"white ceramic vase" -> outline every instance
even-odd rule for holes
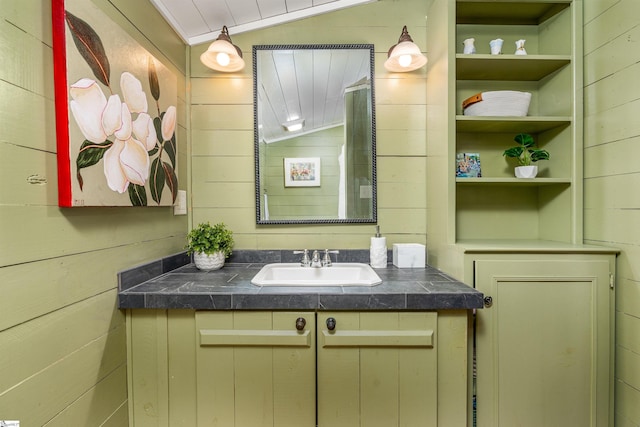
[[[534,165],[529,165],[531,166],[519,166],[515,168],[515,176],[518,178],[535,178],[537,175],[538,170],[538,166]]]
[[[468,38],[463,41],[463,53],[466,54],[474,54],[476,53],[476,49],[474,44],[475,40],[474,38]]]
[[[225,255],[223,251],[219,251],[212,254],[207,254],[200,252],[194,252],[193,256],[194,262],[197,268],[201,270],[208,271],[215,270],[219,269],[223,267],[225,262]]]
[[[524,46],[526,40],[522,39],[515,42],[516,46],[515,56],[516,55],[527,55],[527,53]]]
[[[498,55],[502,53],[503,40],[499,38],[490,41],[490,51],[492,55]]]

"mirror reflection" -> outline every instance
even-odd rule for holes
[[[256,212],[258,224],[315,223],[376,223],[375,122],[373,75],[373,45],[262,45],[253,47],[254,81],[254,128],[256,171]]]

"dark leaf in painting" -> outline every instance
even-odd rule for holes
[[[156,134],[159,140],[160,139],[161,141],[162,137],[162,122],[160,117],[155,117],[153,120],[155,131],[156,129]]]
[[[171,161],[172,167],[176,168],[175,167],[176,163],[176,150],[175,135],[175,131],[170,141],[165,142],[164,147],[164,149]]]
[[[81,146],[79,152],[76,163],[78,170],[87,167],[91,166],[99,162],[103,157],[107,149],[111,147],[113,144],[110,140],[103,143],[94,143],[90,141],[85,140]]]
[[[178,180],[174,170],[172,166],[166,162],[163,162],[163,168],[165,172],[167,186],[171,189],[172,197],[172,203],[176,203],[175,202],[177,196],[178,188]]]
[[[128,192],[130,199],[133,206],[147,206],[147,200],[145,187],[135,184],[130,184],[128,187]]]
[[[78,169],[76,177],[79,185],[80,190],[82,191],[83,189],[83,178],[81,174],[79,169]]]
[[[148,68],[149,82],[151,93],[154,99],[158,101],[160,97],[160,88],[154,60],[150,55],[148,58]]]
[[[161,162],[159,158],[155,158],[151,165],[150,178],[150,187],[151,195],[154,201],[159,204],[164,187],[165,183],[165,172]]]
[[[110,86],[110,65],[105,51],[100,38],[89,24],[65,10],[66,14],[66,20],[72,35],[75,44],[79,52],[88,64],[97,79],[107,86]]]

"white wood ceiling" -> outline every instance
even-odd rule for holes
[[[370,82],[371,74],[370,49],[324,49],[266,50],[257,50],[257,94],[259,102],[258,112],[260,139],[267,143],[286,139],[341,125],[344,121],[344,95],[347,88]],[[304,128],[298,132],[287,132],[283,125],[300,119],[304,120]]]
[[[372,2],[377,0],[150,0],[167,21],[189,46],[216,40],[223,26],[227,26],[231,35],[267,27],[360,4]]]

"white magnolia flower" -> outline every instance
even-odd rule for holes
[[[157,136],[153,120],[147,113],[141,113],[133,123],[133,131],[136,136],[146,147],[147,151],[151,151],[156,145],[157,140]]]
[[[120,193],[124,193],[127,189],[130,182],[139,185],[144,185],[149,174],[150,163],[146,148],[140,141],[131,138],[125,141],[116,139],[113,145],[108,149],[103,158],[104,164],[104,171],[109,188]]]
[[[175,130],[177,117],[176,108],[175,106],[169,106],[162,119],[161,129],[163,141],[171,140]]]
[[[148,152],[156,146],[157,135],[151,118],[147,113],[147,101],[140,82],[131,74],[126,72],[121,75],[121,86],[125,102],[121,102],[119,95],[111,95],[108,100],[97,83],[90,79],[81,79],[70,87],[71,98],[70,108],[81,131],[86,139],[95,143],[103,143],[111,135],[116,136],[113,144],[105,153],[103,157],[105,175],[109,188],[120,193],[127,191],[129,183],[144,185],[149,176],[150,162]],[[132,120],[132,113],[139,113],[135,121]]]
[[[120,84],[124,97],[124,101],[128,104],[130,111],[136,113],[147,112],[148,105],[146,95],[142,89],[142,86],[139,80],[129,72],[123,72],[120,80]]]
[[[100,88],[94,80],[84,78],[72,85],[70,89],[70,94],[73,99],[70,103],[71,110],[81,131],[87,140],[96,143],[101,143],[105,141],[108,135],[104,131],[102,120],[102,115],[107,105],[107,100]]]

